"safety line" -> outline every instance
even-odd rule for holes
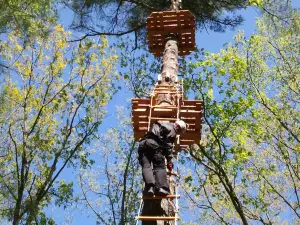
[[[143,199],[141,196],[140,206],[139,207],[138,214],[136,215],[140,216],[141,210],[143,203]],[[136,225],[138,225],[139,220],[137,220],[136,223]]]

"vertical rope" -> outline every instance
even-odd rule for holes
[[[140,205],[138,210],[138,214],[136,215],[140,216],[141,210],[143,203],[143,198],[141,197]],[[138,225],[139,220],[137,220],[136,223],[136,225]]]
[[[181,93],[179,93],[180,89],[180,83],[176,85],[177,97],[177,120],[181,119],[180,118],[180,98],[183,98],[183,87],[182,85],[181,87]],[[178,190],[177,185],[178,181],[178,177],[177,177],[175,189],[175,196],[176,194],[175,203],[175,225],[177,225],[177,220],[179,211],[178,194]],[[178,161],[179,159],[179,150],[177,153],[176,162],[177,160],[177,165],[176,169],[177,171],[177,175],[179,175],[179,165]],[[180,139],[178,144],[180,145]],[[182,84],[182,82],[181,81],[181,86]],[[180,138],[180,136],[178,137]]]
[[[177,225],[177,220],[179,211],[178,194],[178,189],[176,184],[175,189],[175,196],[176,194],[175,203],[175,225]],[[179,162],[178,164],[179,154],[180,154],[178,151],[176,161],[177,161],[177,165],[176,169],[177,171],[177,175],[179,175]],[[176,183],[178,183],[178,177],[177,176],[176,180],[177,178]]]
[[[176,86],[176,90],[177,94],[176,92],[177,96],[177,120],[181,119],[179,118],[180,114],[180,98],[179,89],[179,85]]]
[[[150,110],[148,120],[148,126],[147,131],[151,130],[150,129],[151,120],[152,114],[153,102],[153,98],[155,94],[154,93],[154,89],[152,93],[151,92],[151,97],[149,109]]]

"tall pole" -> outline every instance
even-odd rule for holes
[[[161,74],[161,85],[166,85],[172,87],[174,87],[176,83],[178,80],[178,41],[177,34],[175,33],[170,33],[166,39],[165,47],[163,55],[163,58]],[[173,100],[170,94],[158,94],[157,99],[158,105],[174,105],[174,98]],[[171,5],[169,9],[171,11],[175,11],[180,9],[180,6],[181,0],[171,0]]]
[[[151,123],[158,120],[166,120],[173,121],[177,118],[185,117],[189,118],[190,123],[193,124],[195,131],[201,127],[201,122],[199,119],[199,125],[196,124],[197,118],[201,117],[201,106],[200,101],[185,101],[182,96],[178,91],[177,87],[178,83],[178,55],[187,55],[195,50],[195,17],[187,10],[180,10],[181,6],[181,0],[170,0],[170,7],[168,11],[152,12],[147,21],[147,35],[149,51],[158,57],[162,56],[161,74],[159,76],[158,83],[155,87],[151,99],[133,99],[133,122],[135,130],[135,139],[139,139],[145,130],[145,118],[148,119],[148,130]],[[164,198],[144,198],[144,202],[141,214],[142,225],[175,225],[177,209],[175,207],[175,203],[171,201],[170,197]],[[175,192],[176,178],[173,173],[169,173],[169,178],[170,194],[174,196]],[[198,136],[193,136],[188,139],[182,139],[184,145],[192,144],[198,141]],[[179,107],[184,109],[178,113]],[[166,220],[161,217],[168,217]]]

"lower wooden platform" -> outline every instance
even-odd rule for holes
[[[174,105],[151,105],[150,99],[132,99],[132,120],[134,131],[134,137],[136,141],[137,141],[145,135],[148,130],[150,120],[150,126],[157,121],[164,121],[175,122],[177,119],[178,108],[179,110],[179,118],[184,121],[185,121],[188,126],[186,133],[180,135],[178,146],[178,150],[187,148],[189,146],[195,143],[199,143],[201,138],[202,118],[202,114],[203,106],[202,101],[198,100],[180,100],[180,106]]]

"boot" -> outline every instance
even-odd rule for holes
[[[152,197],[154,194],[154,187],[152,186],[146,186],[144,190],[144,196],[148,196]]]
[[[154,194],[154,187],[152,186],[150,186],[147,192],[148,197],[149,196],[153,196]]]
[[[169,194],[169,192],[163,188],[160,188],[158,189],[156,194],[160,196],[165,196]]]

